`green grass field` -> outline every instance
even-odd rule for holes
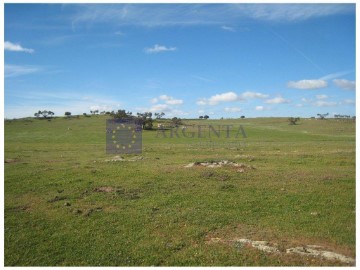
[[[237,247],[231,240],[238,238],[267,241],[278,244],[280,250],[300,245],[320,245],[331,251],[355,258],[355,121],[301,119],[298,125],[289,125],[286,118],[270,118],[227,120],[187,120],[186,124],[242,125],[248,138],[239,138],[240,144],[234,144],[236,129],[231,134],[231,138],[220,137],[213,148],[203,145],[210,139],[192,138],[156,138],[157,131],[143,131],[143,159],[136,161],[104,162],[111,157],[105,153],[105,116],[85,118],[57,118],[50,121],[33,119],[5,120],[5,266],[152,266],[216,266],[271,265],[344,265],[340,262],[297,255],[269,254],[250,247]],[[194,167],[184,168],[189,162],[224,160],[250,165],[255,168],[241,173],[229,167],[215,168]],[[127,160],[135,155],[121,155]]]

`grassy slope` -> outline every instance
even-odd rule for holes
[[[15,163],[5,163],[5,265],[241,265],[324,264],[328,263],[266,256],[259,251],[247,250],[239,251],[229,245],[208,245],[205,240],[211,233],[223,238],[232,237],[246,237],[256,240],[294,240],[309,244],[325,244],[351,256],[355,256],[355,123],[351,121],[318,120],[302,120],[299,125],[289,126],[285,119],[274,118],[262,119],[189,121],[195,124],[233,124],[236,128],[241,122],[248,136],[239,147],[210,148],[195,144],[205,139],[167,138],[156,138],[156,131],[145,131],[143,135],[144,159],[137,162],[101,162],[108,158],[105,154],[105,116],[78,119],[56,119],[50,122],[37,120],[30,121],[20,120],[5,123],[5,159],[14,159]],[[183,168],[187,163],[211,159],[226,159],[253,165],[258,169],[240,173],[230,169]],[[102,186],[116,187],[118,192],[102,193],[94,192],[94,188]],[[219,141],[226,142],[235,140],[223,137]],[[56,197],[62,199],[54,202],[47,202]],[[319,213],[313,217],[312,212]]]

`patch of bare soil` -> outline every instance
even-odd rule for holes
[[[97,187],[93,190],[96,192],[104,192],[106,193],[115,192],[117,189],[113,187],[107,186],[103,186],[105,187]]]
[[[64,200],[68,198],[64,196],[55,196],[55,197],[47,201],[50,203],[51,203]]]
[[[226,160],[221,160],[219,161],[211,161],[197,162],[193,162],[188,164],[183,167],[187,168],[198,167],[215,168],[228,167],[232,167],[236,169],[238,173],[239,172],[242,173],[246,171],[246,170],[250,170],[255,169],[255,167],[251,165],[247,165],[243,163],[238,163]]]
[[[105,162],[113,162],[126,161],[133,162],[142,160],[145,158],[142,156],[136,156],[129,158],[126,159],[126,158],[119,156],[114,156],[114,157],[110,159],[106,159]]]
[[[137,189],[129,189],[129,190],[118,187],[104,186],[102,187],[98,187],[94,188],[93,192],[112,193],[114,196],[114,198],[119,197],[121,197],[125,199],[133,200],[138,199],[140,198],[141,190]]]
[[[290,239],[268,230],[261,230],[255,226],[250,227],[250,226],[239,225],[237,226],[227,227],[213,232],[205,237],[206,244],[223,244],[232,246],[237,249],[252,248],[268,254],[270,256],[278,256],[283,262],[299,262],[299,260],[311,265],[355,265],[354,253],[348,248],[324,241],[311,239]]]
[[[15,159],[6,159],[5,158],[4,163],[14,163],[18,161]]]

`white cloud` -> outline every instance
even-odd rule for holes
[[[112,111],[114,107],[115,106],[105,105],[93,105],[88,108],[93,111],[96,110],[100,111],[98,112],[107,111]]]
[[[31,74],[32,73],[36,73],[42,70],[41,69],[41,68],[34,66],[25,66],[15,65],[5,64],[4,69],[5,78],[10,77],[15,77],[23,75]]]
[[[336,106],[337,104],[336,102],[332,102],[328,101],[319,100],[315,102],[314,105],[318,107],[327,107]]]
[[[234,27],[227,26],[223,25],[225,26],[221,26],[221,29],[225,31],[234,32],[236,31]]]
[[[200,106],[204,105],[207,105],[207,100],[204,98],[200,99],[195,103],[198,105],[202,105]]]
[[[165,101],[166,104],[175,105],[179,105],[183,104],[183,100],[177,99],[173,99]]]
[[[202,110],[198,110],[199,115],[200,114],[202,114],[206,111]]]
[[[153,105],[149,110],[151,112],[167,112],[171,111],[171,109],[169,105],[165,104],[155,104],[157,105]]]
[[[344,79],[336,79],[332,81],[336,84],[335,85],[343,89],[348,90],[355,90],[356,86],[356,85],[355,81],[351,81]]]
[[[159,98],[161,100],[167,100],[171,99],[171,97],[166,95],[160,95]]]
[[[241,112],[242,111],[241,108],[237,107],[228,107],[224,108],[224,111],[227,112]]]
[[[150,54],[155,53],[157,53],[169,51],[175,51],[178,49],[175,47],[168,47],[161,45],[155,44],[154,47],[150,48],[145,48],[145,52]]]
[[[241,97],[246,98],[266,98],[270,95],[255,92],[247,91],[243,93],[242,92]]]
[[[33,53],[34,51],[34,49],[25,48],[21,46],[21,45],[17,43],[13,43],[8,41],[5,41],[4,45],[4,49],[9,51],[24,52],[29,53]]]
[[[342,104],[351,105],[355,104],[355,101],[351,99],[347,99],[343,101]]]
[[[313,102],[312,101],[312,100],[307,98],[302,98],[301,101],[307,103]]]
[[[211,105],[216,105],[221,102],[227,102],[236,101],[238,98],[237,94],[233,92],[228,92],[226,93],[218,94],[210,97],[208,100],[208,104]]]
[[[259,111],[263,111],[264,109],[264,107],[262,106],[257,106],[256,105],[255,110]]]
[[[288,82],[287,86],[290,88],[303,89],[318,89],[327,87],[328,83],[324,80],[316,79],[313,80],[306,80],[292,81]]]
[[[286,99],[280,96],[278,97],[274,97],[276,98],[266,100],[265,103],[270,104],[280,104],[289,103],[289,100]]]
[[[173,97],[165,95],[160,95],[158,99],[164,101],[165,101],[166,104],[173,105],[179,105],[183,104],[183,100],[179,99],[174,99]],[[155,97],[153,100],[157,100]],[[154,102],[155,103],[158,101]]]
[[[158,102],[158,99],[156,98],[152,98],[150,101],[150,103],[154,104]]]
[[[316,99],[321,100],[329,98],[328,97],[328,96],[323,94],[321,95],[316,95]]]

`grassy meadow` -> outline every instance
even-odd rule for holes
[[[185,124],[206,125],[233,125],[229,139],[222,133],[212,146],[206,145],[210,138],[163,138],[155,131],[143,131],[143,153],[138,161],[105,162],[114,156],[105,154],[105,135],[106,116],[56,118],[51,121],[34,119],[5,120],[5,241],[5,266],[189,266],[344,265],[340,262],[288,254],[270,254],[251,248],[234,246],[231,239],[242,238],[267,241],[278,244],[280,250],[300,245],[318,245],[355,259],[355,122],[351,120],[327,120],[303,119],[296,125],[290,125],[286,118],[269,118],[218,120],[185,120]],[[198,166],[183,168],[190,163],[210,160],[226,160],[253,166],[250,170],[241,173],[229,167],[207,168]],[[239,124],[243,127],[248,138],[235,138]],[[136,155],[120,155],[125,159],[130,159]]]

